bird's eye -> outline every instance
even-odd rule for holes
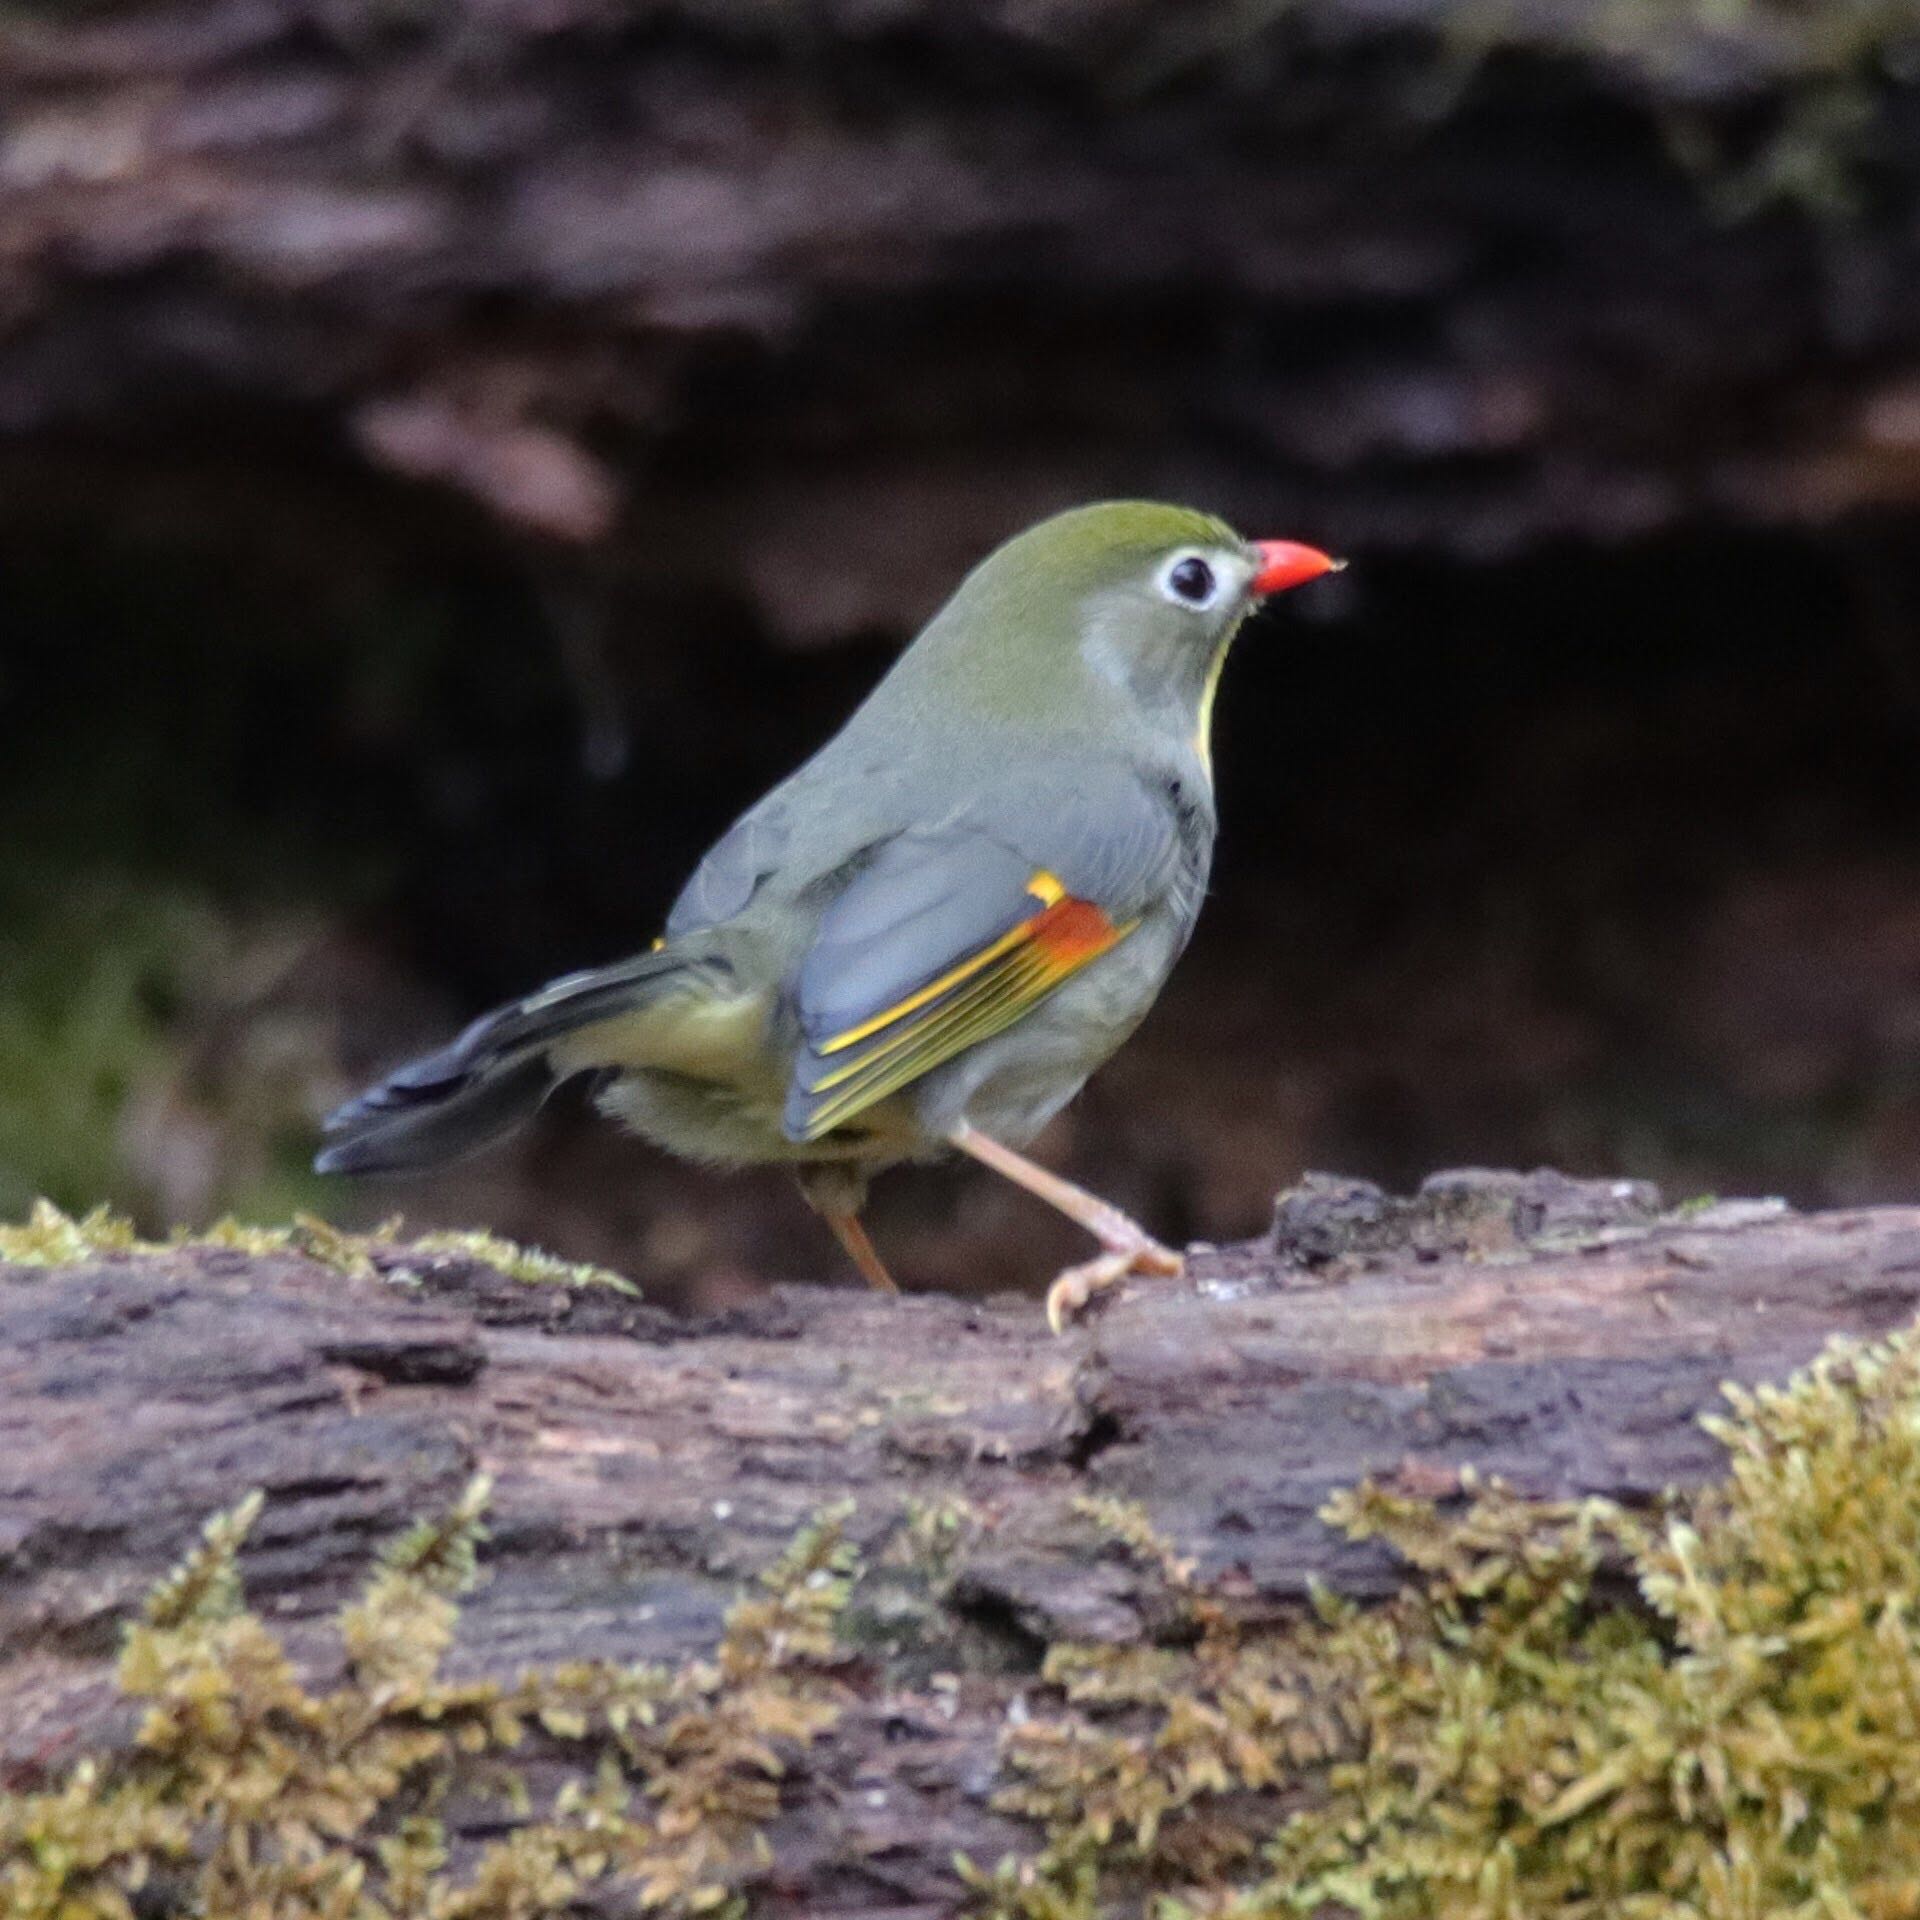
[[[1195,555],[1188,555],[1175,561],[1163,577],[1164,590],[1169,598],[1192,608],[1203,608],[1210,604],[1216,594],[1218,583],[1214,569],[1203,559]]]

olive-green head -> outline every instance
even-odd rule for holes
[[[1078,507],[1045,520],[1006,542],[972,569],[913,649],[924,670],[970,710],[1051,727],[1098,726],[1116,710],[1116,704],[1203,738],[1213,691],[1228,643],[1247,615],[1264,597],[1318,577],[1340,565],[1315,549],[1290,542],[1250,542],[1214,516],[1168,503],[1117,501]]]

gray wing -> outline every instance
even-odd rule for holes
[[[728,922],[746,911],[770,880],[790,894],[801,893],[911,823],[905,770],[896,765],[873,765],[850,761],[841,736],[748,811],[709,851],[674,901],[665,930],[668,939]]]
[[[1016,789],[975,800],[942,823],[902,832],[886,842],[826,910],[798,973],[794,993],[802,1038],[783,1118],[789,1138],[814,1140],[961,1052],[1011,1025],[1084,965],[1123,939],[1179,873],[1180,841],[1172,811],[1131,776],[1095,775],[1040,791]]]

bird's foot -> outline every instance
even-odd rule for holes
[[[1096,1237],[1104,1250],[1100,1256],[1060,1273],[1045,1296],[1049,1326],[1056,1335],[1095,1297],[1133,1273],[1178,1276],[1185,1270],[1184,1256],[1156,1241],[1120,1209],[1041,1167],[961,1121],[949,1136],[950,1143],[1045,1201]]]
[[[1061,1272],[1049,1288],[1045,1301],[1048,1324],[1057,1336],[1096,1297],[1134,1273],[1178,1278],[1185,1270],[1185,1256],[1143,1234],[1109,1245],[1101,1255]]]

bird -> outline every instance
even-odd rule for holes
[[[1017,533],[978,562],[830,741],[736,821],[696,866],[646,953],[560,978],[470,1024],[451,1044],[402,1066],[327,1117],[320,1173],[367,1175],[417,1171],[488,1148],[531,1117],[560,1082],[590,1074],[601,1111],[674,1155],[719,1167],[784,1163],[871,1287],[898,1291],[860,1218],[872,1177],[887,1166],[959,1155],[987,1165],[1087,1230],[1100,1252],[1054,1279],[1045,1306],[1054,1332],[1127,1275],[1179,1275],[1184,1259],[1121,1210],[1033,1161],[1022,1151],[1145,1017],[1194,930],[1208,882],[1217,826],[1210,733],[1215,700],[1231,641],[1261,602],[1344,565],[1299,541],[1242,539],[1224,520],[1182,505],[1123,499],[1070,508]]]

